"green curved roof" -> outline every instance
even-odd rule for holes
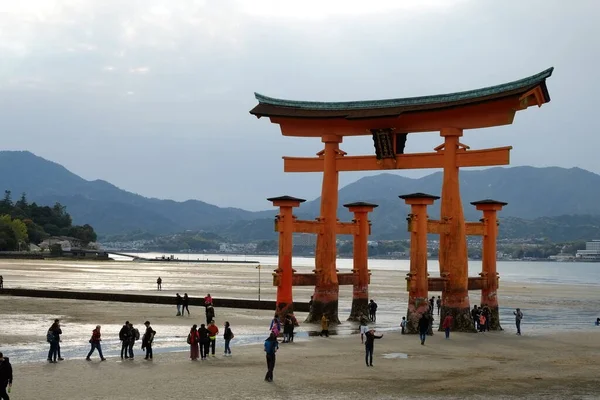
[[[297,101],[273,98],[255,92],[255,96],[259,103],[250,113],[259,116],[272,114],[268,110],[281,107],[299,110],[324,111],[360,110],[370,109],[417,108],[425,107],[430,108],[436,108],[435,105],[451,105],[451,103],[459,103],[463,104],[484,99],[501,97],[505,95],[517,94],[520,92],[524,92],[536,86],[543,85],[542,87],[546,102],[550,100],[544,81],[551,76],[554,68],[552,67],[532,76],[508,83],[472,90],[460,92],[427,96],[378,100],[338,102]]]

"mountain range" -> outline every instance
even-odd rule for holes
[[[197,200],[181,202],[144,197],[127,191],[101,180],[88,181],[69,171],[61,165],[44,159],[26,151],[0,151],[0,170],[5,171],[0,177],[0,189],[10,190],[15,198],[25,192],[29,201],[50,205],[59,202],[65,206],[76,224],[91,224],[100,235],[110,235],[138,231],[160,234],[165,234],[190,230],[209,230],[236,241],[274,239],[273,220],[276,209],[254,212],[236,208],[223,208]],[[518,237],[520,232],[527,235],[553,237],[555,231],[577,236],[594,234],[600,224],[600,175],[578,168],[558,168],[511,167],[460,171],[461,193],[466,219],[476,221],[482,216],[469,202],[489,198],[507,202],[507,206],[499,213],[504,227],[499,232]],[[406,238],[406,216],[409,210],[397,196],[418,191],[439,196],[441,190],[442,172],[437,172],[418,179],[414,179],[388,173],[365,177],[340,189],[339,194],[339,219],[348,222],[353,218],[342,205],[350,202],[365,201],[380,205],[371,215],[373,238],[385,239]],[[302,204],[295,214],[300,218],[313,219],[318,215],[320,198]],[[439,202],[428,212],[433,219],[439,215]],[[569,218],[568,214],[588,217]],[[545,220],[543,229],[537,225]],[[577,220],[575,227],[569,224]]]

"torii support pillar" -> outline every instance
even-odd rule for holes
[[[427,206],[431,205],[440,197],[421,193],[415,193],[406,195],[398,196],[411,206],[411,213],[407,219],[409,223],[410,239],[410,271],[407,275],[407,283],[409,294],[406,331],[409,333],[419,333],[418,324],[419,320],[423,314],[428,312],[428,282],[427,259],[427,224],[428,220],[427,211]]]
[[[368,289],[369,281],[368,258],[368,237],[370,233],[370,223],[368,219],[368,213],[372,212],[378,205],[362,202],[357,202],[343,205],[351,212],[354,213],[354,223],[358,225],[353,237],[353,271],[354,277],[352,306],[350,315],[347,321],[359,321],[364,317],[368,316]]]
[[[472,202],[476,209],[483,212],[484,233],[483,237],[482,254],[482,272],[480,273],[482,280],[481,306],[487,306],[491,312],[490,330],[502,330],[500,323],[499,316],[497,292],[499,284],[499,277],[497,271],[496,259],[497,255],[497,236],[498,230],[497,213],[508,203],[487,199],[479,201]]]
[[[440,133],[445,143],[435,149],[439,152],[442,152],[444,165],[440,212],[441,216],[441,222],[445,224],[446,228],[444,233],[440,235],[439,260],[441,277],[446,279],[442,295],[441,322],[448,315],[453,316],[453,325],[452,330],[462,332],[473,332],[475,328],[470,312],[470,308],[468,292],[468,267],[466,229],[459,187],[459,174],[458,155],[466,151],[468,147],[458,142],[463,133],[462,129],[452,128],[443,128]]]
[[[338,312],[339,284],[336,266],[337,251],[336,244],[339,174],[336,162],[337,158],[340,153],[339,144],[343,141],[343,136],[333,135],[324,135],[321,139],[325,146],[323,151],[319,153],[323,161],[323,175],[320,214],[319,220],[323,227],[322,232],[317,237],[315,260],[315,266],[316,282],[311,310],[306,320],[308,322],[319,322],[324,314],[326,315],[330,323],[335,324],[339,323]]]
[[[293,239],[292,239],[294,219],[292,209],[298,206],[306,200],[287,196],[268,198],[267,200],[272,202],[274,206],[280,208],[279,214],[276,216],[279,235],[279,248],[278,267],[274,272],[279,278],[279,283],[277,286],[276,314],[279,318],[283,318],[289,313],[293,313],[293,300],[292,283],[294,270],[292,268],[292,261]]]

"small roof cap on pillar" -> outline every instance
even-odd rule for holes
[[[482,200],[476,201],[470,203],[470,204],[475,206],[480,205],[487,205],[485,204],[493,205],[497,205],[506,206],[508,203],[495,200],[491,199],[486,199]]]
[[[423,198],[436,200],[440,198],[439,196],[432,195],[424,193],[418,192],[416,193],[408,194],[404,195],[400,195],[399,198],[406,200],[406,199],[410,199]]]
[[[278,201],[296,201],[302,203],[306,201],[305,199],[298,198],[286,195],[283,196],[267,198],[267,200],[271,202]]]
[[[353,207],[371,207],[375,208],[379,206],[376,204],[365,202],[356,202],[352,203],[344,204],[343,206],[348,208]]]

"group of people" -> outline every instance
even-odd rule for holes
[[[215,356],[216,340],[219,330],[214,321],[212,319],[208,325],[201,324],[199,329],[197,324],[194,324],[191,328],[187,338],[187,342],[190,346],[190,359],[195,362],[200,357],[201,360],[206,360],[210,352],[213,358]],[[224,342],[224,356],[231,356],[230,342],[234,337],[234,335],[229,322],[225,321],[223,336]]]
[[[188,316],[190,315],[189,306],[190,300],[188,294],[185,292],[183,297],[178,293],[176,293],[176,304],[177,312],[176,316],[184,316],[186,311]],[[215,317],[215,313],[213,304],[213,300],[210,294],[204,297],[204,303],[206,318],[206,325],[210,324],[210,323]]]
[[[119,338],[122,342],[121,355],[121,359],[134,359],[133,347],[136,341],[140,339],[140,332],[127,320],[119,332]],[[142,340],[141,349],[145,351],[145,360],[153,360],[153,355],[152,346],[156,332],[152,328],[149,321],[144,321],[145,331]],[[97,325],[93,331],[89,342],[91,346],[90,350],[86,357],[87,362],[91,360],[91,356],[96,349],[100,357],[101,361],[105,361],[102,351],[101,342],[101,326]]]
[[[479,332],[485,332],[490,330],[491,316],[491,311],[487,305],[479,307],[476,304],[471,311],[471,315],[474,323],[475,329]]]

